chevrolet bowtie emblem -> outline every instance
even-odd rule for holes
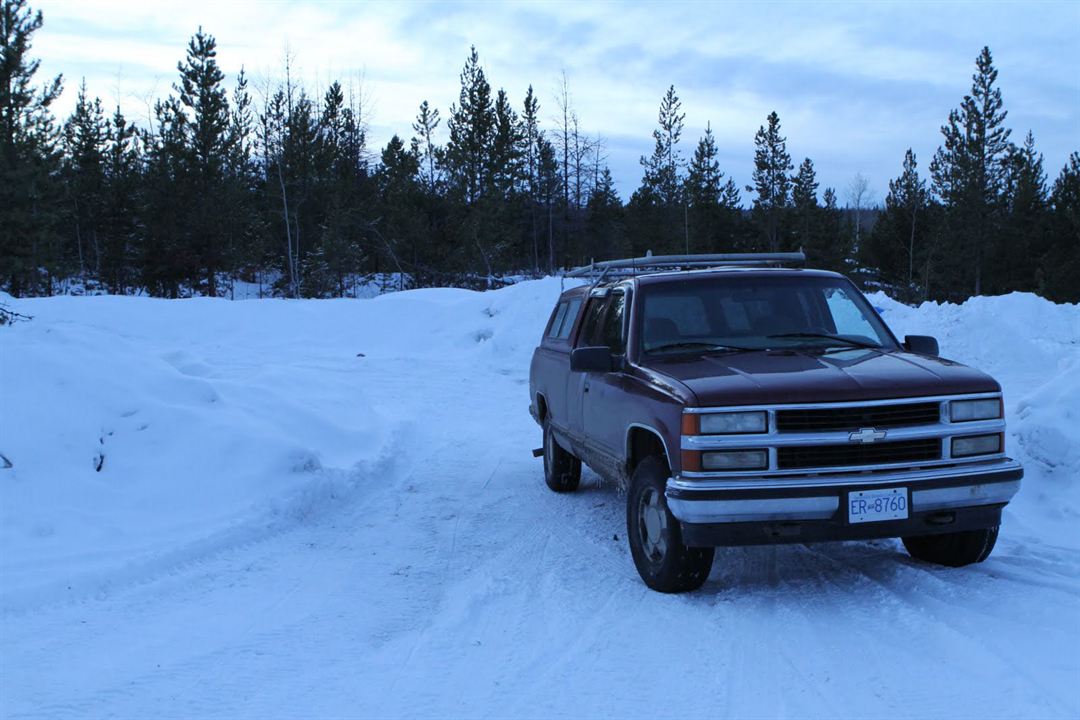
[[[849,441],[861,443],[872,443],[878,440],[884,439],[887,435],[887,431],[883,430],[878,430],[874,428],[863,428],[858,431],[849,434]]]

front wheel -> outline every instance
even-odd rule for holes
[[[546,419],[543,425],[543,453],[545,482],[551,490],[561,493],[574,491],[579,487],[582,469],[581,461],[572,454],[561,447],[556,440],[550,423]]]
[[[984,561],[991,553],[995,545],[999,530],[998,525],[991,528],[932,535],[905,537],[901,538],[906,549],[913,558],[927,562],[952,567],[959,567]]]
[[[679,522],[668,509],[665,493],[669,472],[663,458],[652,456],[639,463],[632,476],[627,502],[627,533],[634,562],[641,578],[651,589],[666,593],[678,593],[699,589],[708,577],[716,549],[689,547],[683,544]]]

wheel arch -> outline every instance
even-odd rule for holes
[[[628,428],[626,438],[625,463],[627,477],[631,476],[638,463],[650,456],[660,454],[670,470],[671,464],[671,457],[663,436],[655,427],[641,423],[632,423]]]
[[[537,391],[535,398],[535,404],[537,416],[537,420],[542,424],[546,418],[548,413],[548,404],[544,393]]]

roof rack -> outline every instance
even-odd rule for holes
[[[643,257],[626,259],[595,262],[573,269],[564,275],[569,278],[591,277],[597,273],[596,284],[606,277],[620,277],[635,276],[641,273],[677,269],[696,269],[731,266],[774,266],[805,263],[806,256],[801,250],[796,252],[770,253],[736,253],[669,255],[654,256],[650,253]]]

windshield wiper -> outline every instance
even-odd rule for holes
[[[857,340],[839,335],[823,333],[805,332],[794,332],[768,335],[768,339],[779,338],[820,338],[842,343],[849,346],[872,349],[882,349],[882,345]]]
[[[724,351],[749,352],[760,350],[762,348],[749,348],[724,344],[720,344],[692,341],[694,342],[685,342],[670,343],[647,349],[647,352],[651,353],[659,351],[674,350],[691,350]]]

